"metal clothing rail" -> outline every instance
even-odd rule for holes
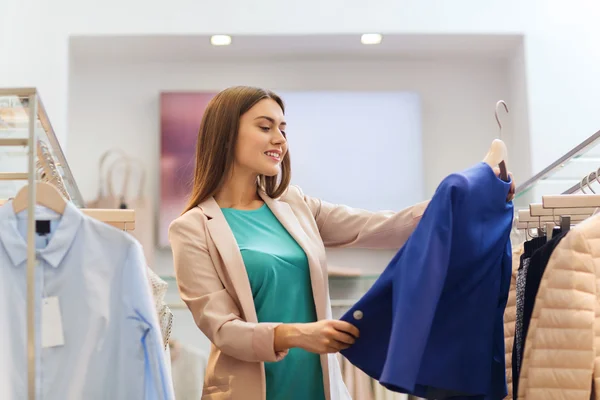
[[[596,180],[598,180],[600,168],[596,171],[592,171],[589,175],[584,176],[580,182],[574,185],[562,193],[563,194],[572,194],[577,192],[578,191],[585,193],[584,189],[586,186],[589,187],[591,181]]]
[[[598,131],[551,164],[516,188],[516,196],[529,189],[539,181],[547,177],[562,165],[571,159],[582,154],[593,145],[600,144],[600,131]],[[571,194],[579,190],[580,190],[580,184],[576,184],[562,193],[564,194]]]

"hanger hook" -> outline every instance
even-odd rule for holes
[[[506,112],[507,113],[509,113],[509,110],[507,105],[505,101],[504,100],[500,100],[496,103],[495,112],[495,116],[497,123],[499,127],[499,138],[501,139],[502,128],[502,124],[499,117],[498,110],[499,106],[502,105],[503,105]]]
[[[586,181],[587,187],[591,190],[593,194],[597,194],[596,193],[591,186],[589,180],[591,175],[592,174],[595,172],[593,172],[588,175],[586,177]]]
[[[588,194],[583,188],[584,186],[585,178],[586,177],[582,178],[579,184],[581,192],[584,194]]]

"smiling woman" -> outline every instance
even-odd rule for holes
[[[284,110],[283,101],[273,92],[247,87],[234,87],[217,94],[209,103],[202,120],[198,137],[196,153],[196,164],[192,194],[185,211],[189,210],[208,198],[215,195],[218,189],[223,187],[226,180],[233,178],[237,181],[251,181],[249,186],[254,187],[256,177],[260,178],[260,186],[270,197],[279,197],[290,183],[290,157],[285,157],[287,150],[287,144],[283,130],[286,124],[283,118]],[[257,157],[257,153],[264,154],[268,151],[279,151],[282,162],[274,165],[266,157]],[[281,171],[281,180],[277,183],[277,176]]]
[[[359,334],[355,326],[345,321],[333,320],[329,306],[325,247],[352,247],[396,249],[404,243],[418,222],[427,204],[422,204],[397,212],[371,212],[333,204],[304,195],[300,188],[289,184],[291,173],[283,100],[273,92],[251,87],[233,87],[220,92],[208,104],[203,117],[197,140],[193,191],[184,213],[170,225],[169,234],[179,290],[200,329],[213,342],[205,378],[203,398],[237,400],[350,400],[350,395],[344,385],[335,353],[352,346]]]

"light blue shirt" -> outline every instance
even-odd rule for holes
[[[37,259],[35,279],[36,316],[36,400],[82,400],[109,399],[113,400],[173,399],[172,387],[166,367],[166,360],[159,326],[146,273],[146,265],[141,245],[130,235],[85,215],[69,202],[62,216],[40,206],[36,207],[36,220],[51,220],[50,235],[36,237]],[[11,365],[8,374],[0,377],[0,386],[9,386],[10,399],[27,399],[26,261],[27,257],[26,232],[27,211],[15,215],[11,201],[7,202],[0,210],[0,316],[3,333],[0,365]],[[41,312],[43,298],[58,297],[64,335],[64,346],[41,348]]]

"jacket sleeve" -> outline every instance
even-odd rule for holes
[[[206,244],[204,227],[191,223],[193,221],[175,220],[169,228],[169,237],[173,254],[175,272],[180,295],[192,313],[198,327],[216,347],[229,356],[248,362],[272,362],[281,360],[288,352],[274,352],[274,332],[279,323],[252,323],[242,320],[239,308],[223,284],[216,270]]]
[[[388,211],[374,212],[331,203],[305,195],[300,188],[296,187],[311,211],[316,221],[322,239],[326,247],[348,247],[372,249],[398,249],[404,244],[417,225],[427,206],[429,201],[422,202],[398,212]]]

